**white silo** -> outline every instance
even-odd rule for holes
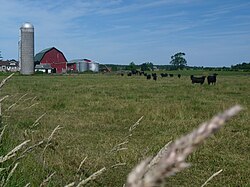
[[[21,69],[20,70],[21,74],[26,75],[34,74],[34,26],[30,23],[26,22],[21,26],[20,31],[19,51],[19,57]]]

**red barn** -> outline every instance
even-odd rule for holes
[[[54,73],[62,73],[66,72],[67,68],[66,61],[67,63],[67,61],[63,53],[54,47],[52,47],[43,50],[36,54],[35,57],[34,62],[35,60],[35,65],[39,64],[43,65],[46,64],[50,64]]]

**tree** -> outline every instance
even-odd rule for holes
[[[144,63],[140,65],[141,69],[141,71],[151,71],[153,68],[153,63],[151,62],[147,62],[145,63]]]
[[[171,65],[178,67],[182,69],[183,67],[187,65],[187,62],[185,58],[184,59],[185,53],[179,52],[172,56],[171,57],[172,60],[170,62]]]
[[[136,70],[136,66],[134,62],[131,62],[128,66],[127,70],[132,70],[130,71],[135,70]]]
[[[250,61],[249,63],[243,62],[244,63],[233,65],[232,64],[231,68],[237,70],[235,69],[240,70],[250,70]]]
[[[0,60],[4,59],[3,58],[1,55],[1,50],[0,52]]]

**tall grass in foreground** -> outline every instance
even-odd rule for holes
[[[2,93],[1,97],[8,93],[9,97],[4,100],[4,113],[3,124],[7,125],[2,132],[3,138],[1,149],[1,155],[5,155],[17,145],[26,140],[30,140],[17,152],[17,156],[3,165],[9,169],[4,171],[4,178],[8,180],[7,186],[65,186],[75,186],[84,184],[88,186],[121,186],[125,182],[126,176],[135,165],[141,160],[156,153],[165,142],[174,139],[184,133],[191,130],[194,126],[218,111],[220,105],[224,109],[235,103],[232,99],[247,90],[246,86],[226,88],[221,85],[215,87],[218,91],[211,91],[212,87],[185,86],[187,82],[182,82],[174,80],[160,80],[155,83],[132,79],[122,78],[122,88],[112,82],[120,79],[111,76],[108,82],[102,82],[99,77],[85,76],[69,77],[70,83],[63,77],[43,77],[44,79],[33,77],[34,83],[25,83],[14,89],[11,85],[13,81],[26,79],[26,77],[16,77],[8,83]],[[211,154],[203,147],[211,147],[211,141],[213,146],[223,145],[225,153],[232,157],[235,148],[231,142],[231,150],[227,151],[224,139],[233,139],[227,137],[231,130],[235,130],[234,126],[238,124],[243,126],[236,132],[245,132],[244,120],[247,116],[245,112],[239,119],[238,123],[229,126],[221,133],[208,142],[186,160],[193,163],[193,167],[174,177],[169,178],[166,183],[167,186],[178,186],[180,181],[182,185],[201,186],[215,172],[222,168],[223,172],[216,180],[220,180],[219,187],[223,182],[230,183],[226,177],[231,166],[221,162],[216,166],[219,154]],[[195,91],[191,97],[196,97],[189,106],[190,113],[185,109],[186,102],[183,98],[192,99],[181,89],[182,94],[176,94],[168,89],[168,85],[173,91],[179,83],[180,89],[183,85],[188,92]],[[205,177],[201,177],[196,171],[200,156],[210,161]],[[211,101],[205,100],[207,91],[213,94],[213,99],[217,102],[225,96],[228,104],[221,105],[222,101],[217,105]],[[189,173],[194,172],[192,176],[196,179],[187,183],[180,180],[180,178],[185,179],[185,173]],[[238,97],[242,104],[248,106],[248,101]],[[44,80],[49,79],[53,85],[43,84]],[[82,83],[84,77],[88,77],[92,83],[86,82]],[[71,94],[64,92],[64,87],[71,90]],[[29,150],[25,157],[20,157],[25,150]],[[168,100],[167,106],[162,107],[164,100]],[[127,125],[139,118],[135,125]],[[246,179],[242,178],[241,184],[248,183]],[[203,94],[203,98],[196,95],[198,91]],[[207,112],[202,111],[203,105],[206,106]],[[230,95],[217,94],[222,91]],[[18,165],[11,163],[17,159]],[[146,92],[140,92],[139,89],[146,89]],[[235,133],[235,137],[239,137],[240,133]],[[165,146],[167,151],[172,146]],[[151,161],[152,169],[156,167]],[[157,94],[158,90],[165,94]],[[174,98],[171,102],[168,96]],[[162,123],[168,120],[168,125]],[[78,103],[73,101],[82,99]],[[242,145],[246,144],[242,138]],[[57,132],[59,127],[64,127]],[[139,178],[139,184],[143,184]],[[182,151],[178,148],[177,153]],[[34,168],[38,168],[33,173]],[[175,177],[179,181],[174,181]],[[205,152],[204,156],[200,153]],[[150,170],[146,169],[148,174]],[[190,126],[187,121],[191,122]],[[13,118],[9,118],[10,114]]]
[[[190,154],[201,144],[209,137],[217,131],[223,126],[225,122],[235,115],[241,110],[241,106],[235,106],[221,114],[219,114],[210,121],[202,124],[198,129],[196,129],[191,133],[177,140],[171,144],[166,146],[152,159],[148,159],[144,161],[140,164],[129,174],[126,187],[149,187],[160,186],[164,181],[168,177],[180,171],[189,166],[189,164],[185,162],[185,160],[189,154]]]

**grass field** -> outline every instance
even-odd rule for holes
[[[17,168],[7,186],[24,186],[29,183],[33,186],[39,186],[46,177],[55,172],[47,186],[63,186],[71,182],[86,178],[99,169],[106,167],[106,171],[95,180],[85,186],[121,186],[125,183],[127,175],[135,165],[145,158],[155,155],[166,143],[179,137],[195,128],[201,123],[210,119],[214,115],[236,104],[242,105],[245,109],[228,123],[221,131],[211,138],[188,158],[191,167],[166,180],[166,186],[201,186],[212,174],[221,169],[224,170],[210,182],[207,186],[250,186],[250,180],[250,88],[250,77],[247,73],[235,72],[219,72],[217,84],[213,86],[209,85],[191,85],[190,74],[206,75],[210,72],[194,71],[183,71],[180,80],[176,77],[159,78],[156,82],[139,76],[132,77],[102,74],[89,74],[56,76],[48,75],[24,76],[14,75],[0,91],[0,98],[9,95],[2,103],[3,125],[7,125],[3,137],[0,149],[0,155],[4,155],[14,147],[27,139],[31,140],[28,145],[32,145],[44,139],[48,138],[55,127],[59,125],[63,128],[55,132],[49,145],[42,156],[45,145],[43,144],[37,147],[25,157],[20,160]],[[118,144],[123,142],[130,133],[128,128],[143,116],[137,128],[132,131],[132,135],[127,143],[123,145],[121,151],[110,151]],[[30,127],[43,113],[47,113],[40,120],[38,126]],[[84,157],[87,157],[79,172],[77,172],[79,166]],[[0,165],[0,168],[6,168],[13,160]],[[1,75],[0,80],[4,79],[8,75]],[[111,167],[121,162],[121,166]],[[2,176],[8,172],[1,172]]]

